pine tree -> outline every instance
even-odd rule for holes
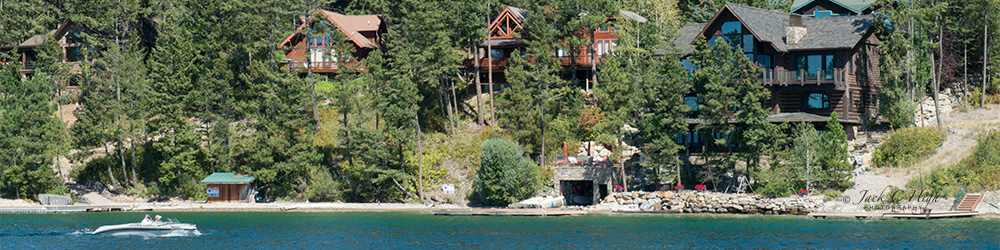
[[[3,66],[0,70],[0,145],[0,161],[5,166],[0,169],[0,195],[12,195],[16,197],[37,199],[36,195],[51,191],[60,183],[51,167],[58,146],[64,138],[61,132],[62,123],[53,116],[55,109],[52,102],[53,85],[44,74],[23,80],[17,66]]]

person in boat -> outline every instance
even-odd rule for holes
[[[156,215],[155,218],[155,223],[164,223],[160,220],[163,218],[159,215]]]
[[[149,215],[147,213],[141,223],[142,224],[147,225],[152,224],[152,221]]]

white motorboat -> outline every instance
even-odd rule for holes
[[[183,236],[202,235],[197,229],[195,224],[183,223],[174,218],[170,218],[167,222],[137,223],[131,223],[101,226],[93,232],[93,234],[112,235],[160,236]]]

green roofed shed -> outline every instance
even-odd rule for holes
[[[207,202],[247,202],[251,201],[256,192],[250,185],[256,177],[247,175],[231,173],[214,173],[199,182],[207,185]]]
[[[232,173],[214,173],[199,182],[205,184],[247,184],[255,180],[255,177],[247,175],[238,174]]]

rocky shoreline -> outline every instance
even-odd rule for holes
[[[746,214],[791,215],[804,215],[816,210],[824,203],[823,196],[814,196],[799,198],[769,198],[756,194],[736,194],[700,191],[684,191],[680,192],[666,191],[651,192],[637,191],[631,192],[614,193],[608,196],[596,208],[610,210],[614,212],[656,212],[679,213],[713,213]]]

